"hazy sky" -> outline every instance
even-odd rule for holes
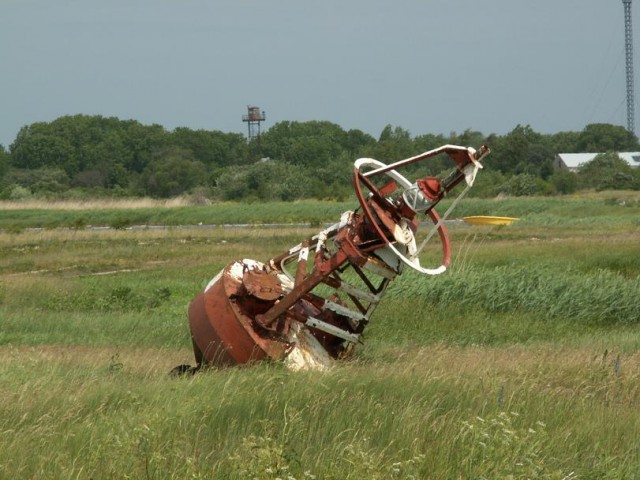
[[[71,114],[103,115],[160,124],[170,130],[179,127],[245,133],[241,118],[249,104],[260,106],[268,115],[263,130],[282,120],[329,120],[347,129],[358,128],[377,137],[387,123],[408,129],[412,134],[460,132],[468,128],[503,135],[522,123],[544,133],[583,129],[587,123],[603,122],[626,125],[623,1],[619,0],[221,0],[0,0],[0,143],[9,146],[22,126]],[[634,5],[635,46],[639,57],[640,22]],[[635,83],[640,97],[640,81]]]

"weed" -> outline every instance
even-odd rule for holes
[[[284,447],[268,435],[264,436],[249,435],[248,437],[243,438],[240,445],[239,452],[229,457],[233,469],[239,478],[243,478],[261,480],[273,480],[286,478],[288,480],[296,480],[291,474],[289,465],[285,457]],[[309,473],[304,478],[316,478]]]
[[[110,373],[114,373],[122,370],[124,366],[124,365],[120,360],[120,356],[118,352],[117,352],[111,356],[107,367],[107,371]]]
[[[86,219],[83,217],[77,217],[70,222],[70,227],[74,230],[81,230],[86,228],[88,223]]]
[[[500,412],[484,417],[476,417],[462,423],[454,448],[459,456],[456,460],[464,478],[487,479],[501,478],[520,479],[567,479],[572,477],[572,472],[564,473],[554,465],[554,458],[549,455],[545,448],[549,441],[545,424],[539,420],[530,426],[524,425],[517,412]]]
[[[147,300],[147,304],[149,308],[155,308],[160,306],[161,304],[169,299],[171,295],[171,290],[167,287],[160,287],[155,289]]]
[[[323,222],[321,218],[317,217],[311,217],[308,221],[309,226],[313,228],[319,228],[321,227]]]
[[[132,219],[127,217],[118,217],[110,222],[110,225],[113,229],[118,230],[123,230],[131,226],[133,223]]]

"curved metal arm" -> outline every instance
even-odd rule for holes
[[[378,189],[367,179],[361,169],[367,166],[375,168],[395,181],[405,190],[412,186],[411,182],[394,169],[385,169],[386,165],[382,162],[369,158],[360,158],[354,164],[354,183],[356,195],[366,217],[372,226],[376,234],[393,252],[403,263],[421,273],[435,275],[443,273],[447,268],[450,262],[450,242],[445,228],[434,209],[429,209],[428,214],[436,226],[441,242],[443,253],[442,264],[434,269],[425,268],[420,265],[418,258],[410,259],[396,247],[395,242],[389,241],[388,235],[383,231],[373,213],[369,200],[363,193],[362,183],[368,188],[372,195],[371,200],[376,201],[379,206],[385,209],[399,217],[399,213],[393,204],[382,196]],[[413,243],[415,248],[415,239],[411,230],[404,229],[396,223],[396,227],[406,235],[410,232],[411,238],[406,238],[404,244]]]

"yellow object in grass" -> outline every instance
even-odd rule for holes
[[[464,221],[470,224],[477,225],[509,225],[516,221],[520,218],[509,217],[489,216],[470,216],[468,217],[463,217]]]

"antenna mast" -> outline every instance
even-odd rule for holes
[[[626,68],[627,122],[627,130],[632,133],[635,133],[634,118],[634,87],[633,64],[632,24],[631,7],[632,0],[622,0],[624,6],[625,24],[625,46]]]

